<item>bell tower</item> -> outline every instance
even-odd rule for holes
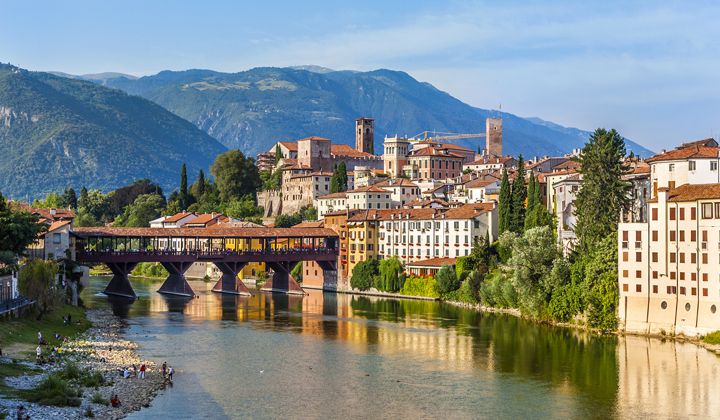
[[[357,119],[356,120],[356,131],[355,129],[356,138],[355,149],[359,151],[374,154],[374,119],[362,117]]]

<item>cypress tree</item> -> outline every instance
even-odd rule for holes
[[[187,170],[184,162],[181,169],[180,192],[179,191],[180,196],[181,206],[186,210],[188,203],[188,195],[187,174]]]
[[[536,180],[533,172],[531,171],[529,178],[527,190],[527,199],[528,197],[527,206],[527,210],[532,210],[537,203],[536,198],[536,194],[535,194],[537,186],[536,185]]]
[[[198,176],[197,183],[197,189],[198,199],[204,194],[205,190],[205,178],[204,171],[201,169]]]
[[[498,230],[500,234],[510,229],[510,215],[512,211],[511,190],[506,167],[503,169],[499,195],[498,214]]]
[[[342,191],[347,191],[348,187],[347,167],[345,162],[341,161],[338,165],[338,174],[340,182],[339,182],[341,190]]]
[[[518,159],[518,167],[515,179],[512,185],[511,197],[512,205],[512,210],[510,216],[510,223],[509,230],[520,233],[524,230],[525,210],[525,201],[527,197],[527,188],[525,182],[525,170],[523,158],[521,154]]]
[[[276,167],[282,157],[282,154],[281,149],[279,143],[277,143],[275,148],[274,161]]]
[[[80,193],[80,197],[78,201],[78,207],[84,207],[88,205],[88,192],[87,187],[83,186]]]
[[[575,228],[578,239],[579,251],[587,252],[597,248],[602,241],[610,235],[616,233],[621,210],[629,205],[627,191],[630,185],[621,178],[629,169],[624,163],[626,150],[624,138],[615,130],[596,129],[582,150],[579,159],[581,165],[580,172],[583,176],[580,190],[575,201],[577,222]]]

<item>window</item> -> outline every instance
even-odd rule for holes
[[[635,234],[635,241],[639,242],[641,241],[642,233],[641,231],[636,231]]]
[[[658,254],[657,252],[653,252],[652,255],[652,262],[656,263],[657,261],[658,263]]]
[[[683,280],[684,282],[685,278],[685,272],[680,272],[679,274],[680,280]]]
[[[702,280],[705,282],[709,281],[708,280],[708,275],[707,273],[703,273],[702,276]]]
[[[642,285],[638,284],[636,286],[636,292],[642,292]]]
[[[653,221],[657,221],[658,219],[658,209],[656,208],[652,208],[651,211],[651,217]]]
[[[685,295],[686,293],[686,288],[684,287],[680,287],[680,293],[681,295]]]
[[[52,239],[53,244],[60,244],[61,242],[61,233],[53,233],[53,241]]]
[[[635,277],[636,278],[642,278],[642,271],[640,270],[636,270]]]
[[[629,289],[628,284],[623,284],[623,292],[628,292]]]
[[[716,161],[711,161],[710,164],[710,170],[713,171],[717,171],[718,166],[718,162]]]
[[[691,263],[694,264],[697,262],[696,257],[696,253],[692,252],[694,253],[689,254],[691,255]]]
[[[691,281],[696,281],[697,279],[697,273],[693,272],[691,272]]]
[[[627,231],[623,231],[622,233],[623,241],[626,242],[629,240],[629,236]]]
[[[702,233],[702,240],[703,242],[707,242],[708,240],[708,232],[707,230],[703,230]]]
[[[674,253],[670,253],[670,263],[675,263],[676,261],[676,253],[672,252]],[[624,259],[624,261],[628,261],[625,259]],[[624,257],[625,258],[625,254]]]
[[[720,202],[718,202],[714,204],[715,208],[715,217],[716,219],[720,218]]]
[[[702,263],[704,264],[708,264],[708,255],[707,253],[703,253],[702,256]]]
[[[676,272],[672,271],[674,272],[670,272],[670,279],[672,280],[676,280]]]
[[[691,290],[691,295],[694,296],[697,294],[697,291],[695,287],[692,287]]]
[[[683,230],[679,231],[679,233],[680,241],[683,242],[685,241],[685,232],[686,231]]]
[[[690,240],[691,242],[695,242],[696,240],[696,232],[695,230],[691,230],[690,233]]]
[[[626,278],[630,275],[629,274],[628,270],[623,270],[622,272],[622,276],[625,278]]]
[[[623,252],[623,261],[626,262],[628,261],[628,252]]]
[[[657,285],[653,285],[653,288],[652,289],[654,294],[657,294],[658,292],[658,287]]]
[[[670,210],[669,215],[670,220],[676,220],[676,210],[675,208],[671,208],[670,207],[669,212]]]
[[[669,239],[671,242],[675,242],[676,240],[676,231],[670,231],[669,234]]]
[[[672,164],[669,164],[668,169],[669,172],[673,172],[674,170],[674,166],[676,165]]]
[[[658,279],[658,273],[657,271],[653,271],[652,274],[652,278],[654,279]]]
[[[691,210],[691,220],[696,220],[696,209],[697,208],[693,207],[689,210]]]
[[[679,262],[681,263],[685,263],[685,254],[686,253],[682,252],[680,253],[679,254]]]
[[[680,216],[680,220],[685,220],[685,210],[684,208],[680,208],[679,211]]]
[[[703,203],[701,204],[702,214],[702,218],[705,219],[711,219],[713,216],[713,203]]]
[[[692,171],[696,170],[696,162],[694,161],[689,161],[688,164],[688,168],[691,172]]]
[[[642,260],[642,253],[640,252],[636,252],[636,262],[641,262]]]
[[[657,242],[658,240],[658,232],[657,230],[653,230],[652,233],[652,241]]]
[[[708,290],[707,288],[703,288],[702,291],[702,295],[705,297],[709,296],[708,295]]]

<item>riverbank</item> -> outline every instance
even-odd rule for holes
[[[17,362],[34,371],[17,376],[7,377],[5,381],[5,395],[0,400],[0,409],[13,417],[19,407],[24,405],[30,418],[85,418],[89,412],[98,418],[118,419],[149,405],[154,397],[165,385],[165,381],[155,363],[145,361],[148,371],[145,379],[123,378],[122,372],[125,367],[139,366],[143,361],[137,351],[137,344],[124,338],[126,323],[113,315],[109,309],[88,310],[86,315],[92,326],[83,333],[62,345],[60,352],[63,363],[73,363],[83,372],[98,372],[103,376],[105,385],[94,388],[83,388],[79,407],[65,407],[47,406],[19,400],[17,396],[25,391],[32,389],[52,373],[60,370],[63,364],[36,366],[27,361]],[[121,406],[114,408],[106,404],[115,393],[120,398]]]

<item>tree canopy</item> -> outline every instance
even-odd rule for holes
[[[498,227],[500,235],[501,234],[510,229],[511,221],[510,221],[512,210],[511,189],[507,171],[507,169],[503,168],[499,194],[498,215],[499,223]]]
[[[24,254],[26,249],[37,237],[37,235],[45,229],[46,226],[38,223],[38,217],[27,212],[23,211],[14,211],[8,205],[4,197],[0,193],[0,262],[9,265],[14,264],[17,256]]]
[[[245,157],[243,153],[238,150],[232,150],[219,155],[211,167],[211,172],[215,178],[215,182],[218,188],[220,199],[224,202],[228,202],[235,199],[239,199],[248,194],[255,194],[261,185],[261,179],[253,158]]]
[[[524,229],[525,211],[525,203],[527,196],[527,188],[525,182],[525,169],[523,156],[521,154],[518,159],[518,167],[515,178],[512,184],[511,197],[511,207],[509,225],[509,230],[518,233],[522,232]]]

